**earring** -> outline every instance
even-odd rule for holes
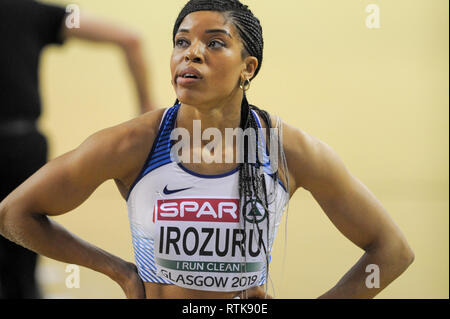
[[[243,83],[240,84],[240,88],[245,92],[250,89],[250,81],[247,79],[245,79]]]

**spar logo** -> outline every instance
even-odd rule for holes
[[[263,206],[262,202],[260,200],[256,199],[251,199],[246,202],[243,208],[243,216],[246,221],[250,223],[258,224],[267,218],[267,211]]]
[[[180,198],[178,199],[171,199],[157,200],[155,207],[156,218],[160,221],[183,221],[218,222],[239,222],[239,199],[209,198]]]

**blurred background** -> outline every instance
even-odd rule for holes
[[[323,140],[338,152],[351,172],[367,185],[383,204],[404,233],[415,253],[415,261],[405,273],[379,294],[376,298],[449,298],[449,147],[448,17],[449,2],[445,0],[340,0],[281,0],[276,2],[267,0],[243,0],[262,22],[265,40],[265,54],[261,72],[252,84],[249,94],[249,102],[280,116],[283,120]],[[115,47],[72,40],[62,47],[50,47],[43,55],[40,77],[44,112],[39,125],[50,141],[50,158],[54,158],[76,147],[93,132],[128,120],[137,115],[137,99],[122,54]],[[271,274],[274,296],[278,298],[316,298],[332,287],[362,257],[363,251],[349,241],[335,228],[309,193],[302,190],[293,195],[286,224],[282,221],[272,255]],[[126,2],[101,0],[70,1],[82,10],[135,28],[144,40],[146,57],[149,61],[152,91],[156,104],[161,107],[171,106],[176,97],[170,83],[169,61],[172,48],[171,37],[174,21],[186,0],[157,1],[131,0]],[[54,219],[84,239],[131,262],[133,257],[126,205],[112,181],[104,184],[80,207],[66,215]],[[38,276],[45,298],[124,298],[121,288],[108,278],[85,268],[80,268],[80,288],[67,288],[65,282],[70,273],[66,273],[66,264],[41,257],[38,266]],[[371,3],[379,7],[380,28],[368,28],[365,21],[370,14],[365,9]],[[67,5],[67,1],[52,0],[43,2]]]

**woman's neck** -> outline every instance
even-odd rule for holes
[[[177,127],[186,129],[192,134],[195,120],[199,120],[201,125],[201,130],[203,131],[207,128],[218,128],[224,137],[226,127],[227,128],[236,128],[240,126],[241,114],[241,107],[243,95],[242,91],[221,101],[217,101],[212,103],[201,105],[193,105],[182,103],[177,116]]]

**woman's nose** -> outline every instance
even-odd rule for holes
[[[190,49],[186,52],[185,59],[186,62],[191,61],[197,63],[202,63],[204,59],[203,56],[202,51],[201,44],[193,44],[188,48]]]

